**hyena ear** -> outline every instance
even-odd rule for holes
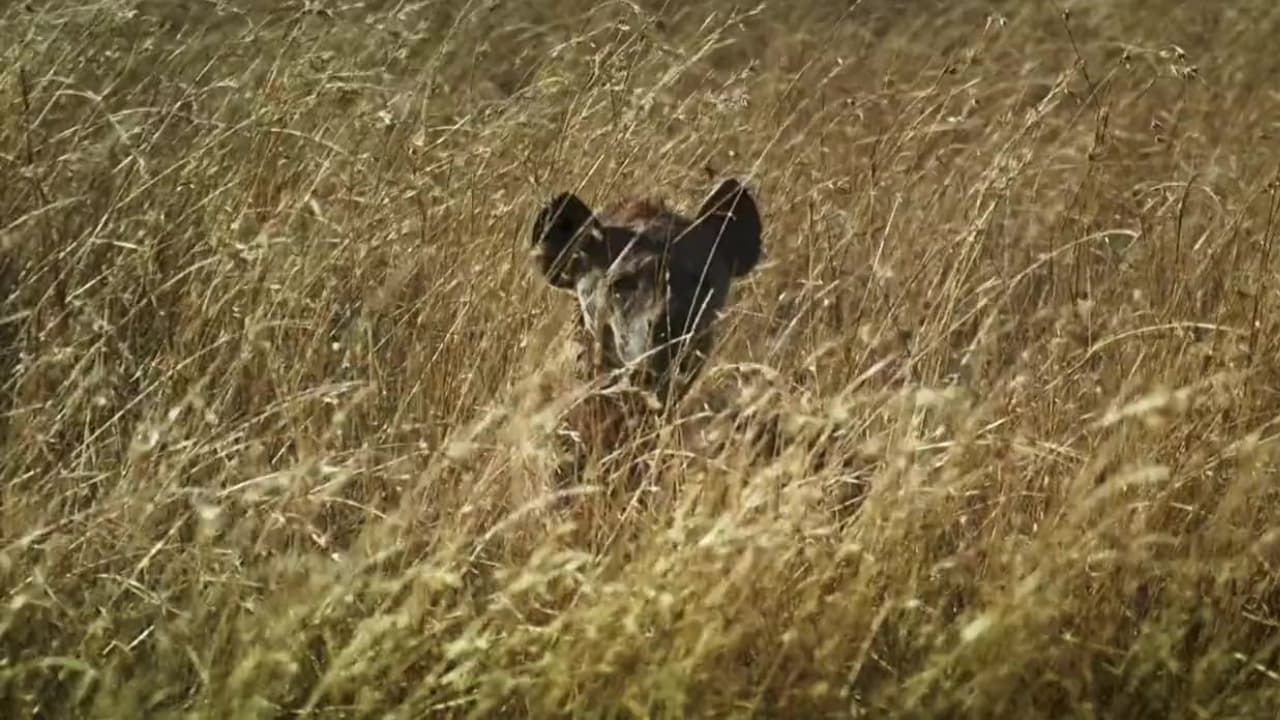
[[[572,193],[561,193],[542,207],[534,223],[532,239],[535,254],[540,269],[549,283],[558,288],[572,288],[577,278],[575,257],[578,243],[574,242],[580,231],[592,221],[593,213],[584,202]]]
[[[712,233],[715,256],[724,259],[734,277],[740,277],[749,273],[760,262],[762,223],[756,204],[749,191],[735,179],[729,179],[722,182],[703,203],[698,215],[698,222]]]

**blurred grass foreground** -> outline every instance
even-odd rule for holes
[[[307,2],[253,0],[30,2],[0,8],[0,712],[6,718],[972,717],[977,718],[1274,718],[1280,716],[1280,248],[1280,6],[1270,0],[728,2],[724,0]],[[671,432],[621,439],[568,489],[555,484],[560,421],[583,388],[570,363],[575,301],[549,288],[528,261],[533,214],[556,191],[600,199],[656,194],[685,210],[727,176],[746,180],[764,213],[765,263],[736,289],[703,391],[733,390],[801,441],[750,453],[752,412],[700,417],[730,439],[721,453],[697,452]],[[692,396],[677,416],[700,416]]]

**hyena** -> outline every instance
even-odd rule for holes
[[[660,200],[632,199],[597,213],[573,193],[561,193],[539,211],[533,229],[535,263],[552,287],[572,293],[578,301],[579,371],[606,388],[577,405],[568,422],[574,442],[572,467],[562,468],[562,474],[580,478],[588,456],[604,456],[624,463],[626,474],[643,470],[615,452],[655,428],[649,421],[669,415],[708,363],[717,324],[729,298],[732,283],[754,271],[762,258],[762,220],[753,196],[739,181],[729,178],[715,187],[692,217],[676,213]],[[840,504],[861,495],[860,464],[837,450],[842,441],[828,430],[794,430],[783,419],[791,410],[789,402],[775,407],[776,393],[764,391],[768,383],[752,391],[710,400],[706,414],[715,430],[708,434],[694,430],[695,444],[705,455],[735,455],[736,461],[755,466],[802,457],[805,472],[818,472],[823,468],[845,470]]]
[[[635,437],[647,421],[667,414],[685,395],[706,364],[714,342],[716,325],[729,298],[731,284],[756,269],[762,254],[762,220],[753,196],[738,180],[727,179],[715,187],[692,216],[675,212],[659,199],[630,199],[597,213],[574,193],[561,193],[542,206],[533,225],[534,262],[551,287],[574,294],[578,302],[579,368],[585,379],[605,387],[579,404],[569,424],[577,438],[577,459],[582,460],[583,444],[607,453]]]
[[[672,211],[662,201],[649,199],[630,200],[597,214],[573,193],[562,193],[546,204],[538,214],[533,231],[537,263],[551,286],[574,293],[580,306],[579,328],[583,337],[588,371],[596,375],[607,374],[652,394],[660,406],[667,407],[680,399],[706,363],[714,338],[714,327],[728,298],[731,282],[752,272],[761,257],[761,217],[751,194],[737,180],[729,179],[715,188],[692,218]]]

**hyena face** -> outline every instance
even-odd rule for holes
[[[654,393],[662,403],[677,400],[702,368],[713,339],[713,327],[727,299],[731,281],[752,271],[761,255],[761,220],[755,203],[746,189],[735,180],[726,180],[715,189],[692,218],[673,213],[658,201],[633,201],[598,215],[573,193],[562,193],[541,209],[534,225],[533,238],[539,266],[551,286],[575,293],[581,309],[580,318],[597,372],[629,371],[635,384]]]

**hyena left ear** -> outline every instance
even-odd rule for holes
[[[578,271],[575,259],[578,235],[593,219],[593,213],[585,203],[572,193],[562,193],[543,206],[536,218],[533,229],[532,240],[538,264],[544,276],[551,285],[565,289],[572,288],[577,280]]]
[[[698,215],[698,224],[711,232],[714,257],[723,259],[734,277],[744,276],[753,270],[760,258],[762,242],[762,222],[755,202],[747,188],[735,179],[729,179],[722,182],[703,203]]]

